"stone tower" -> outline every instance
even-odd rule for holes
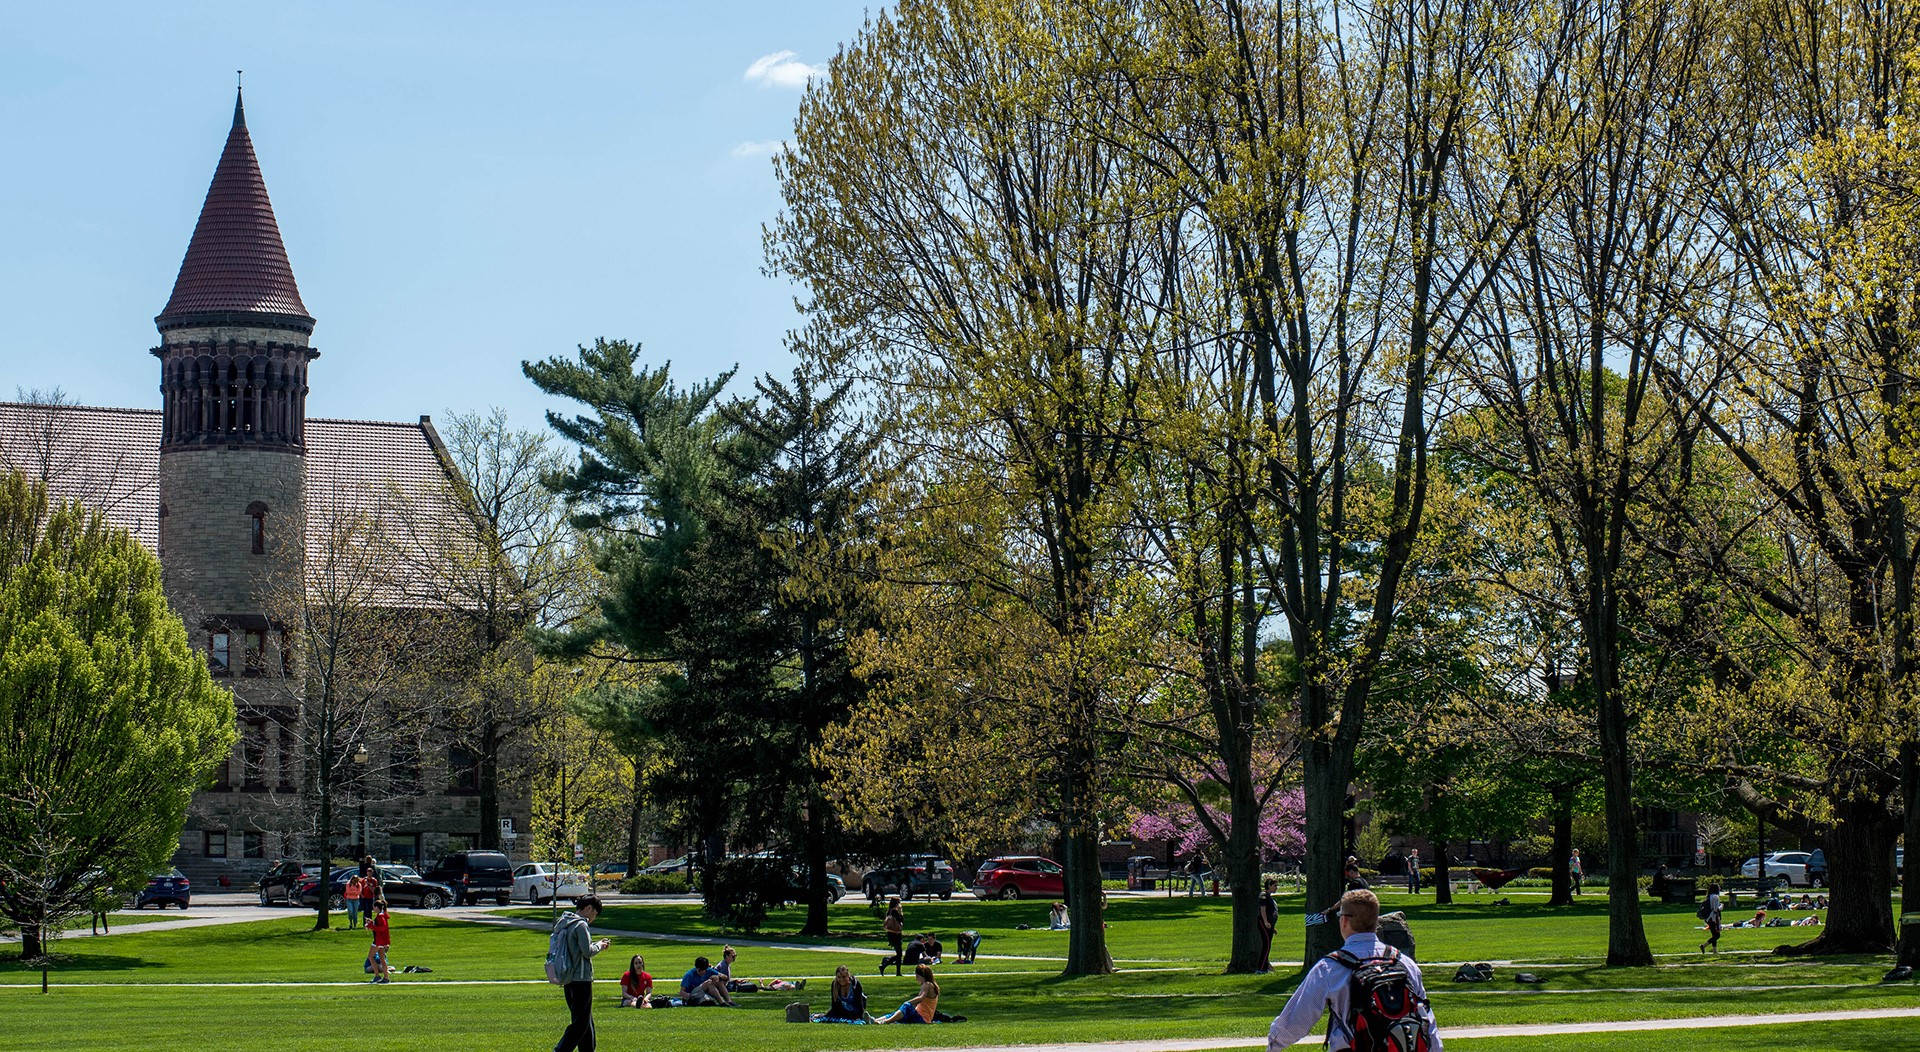
[[[308,344],[314,321],[301,301],[237,97],[232,125],[171,294],[157,318],[163,406],[158,468],[159,548],[166,594],[214,669],[235,690],[243,715],[287,699],[280,633],[271,612],[276,594],[299,585],[304,559],[305,404],[308,363],[319,355]],[[247,781],[281,774],[246,770]]]

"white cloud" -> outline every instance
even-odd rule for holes
[[[772,155],[785,147],[786,143],[782,140],[759,140],[757,141],[743,141],[735,145],[730,152],[734,158],[752,158]]]
[[[809,79],[824,72],[824,67],[811,65],[798,61],[795,52],[787,49],[760,56],[743,73],[743,80],[757,83],[764,87],[776,87],[799,90],[805,87]]]

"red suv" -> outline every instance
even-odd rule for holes
[[[1024,897],[1062,897],[1064,893],[1064,872],[1061,866],[1049,859],[1036,856],[1005,856],[990,859],[983,863],[975,878],[972,889],[977,898],[1018,899]]]

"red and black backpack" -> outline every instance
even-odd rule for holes
[[[1427,1003],[1413,992],[1411,977],[1396,950],[1385,946],[1385,955],[1361,958],[1343,949],[1332,952],[1328,957],[1349,969],[1347,1024],[1354,1052],[1430,1052],[1430,1043],[1419,1009]]]

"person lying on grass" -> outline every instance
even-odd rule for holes
[[[645,964],[643,955],[635,954],[630,958],[630,967],[621,977],[622,1000],[621,1007],[652,1008],[651,993],[654,981],[652,976],[644,970]]]
[[[877,1021],[883,1024],[897,1023],[922,1024],[932,1022],[937,1011],[940,989],[931,968],[923,964],[915,967],[916,978],[920,985],[920,994],[906,1001],[895,1011]]]
[[[728,992],[725,977],[716,969],[712,967],[708,958],[699,955],[694,962],[694,967],[683,976],[680,986],[681,998],[686,1005],[693,1006],[720,1005],[732,1006],[736,1004]]]
[[[805,978],[795,981],[774,978],[757,980],[735,977],[732,970],[738,956],[737,951],[730,945],[723,947],[722,960],[717,970],[726,980],[727,990],[734,992],[755,992],[761,990],[779,991],[804,989],[806,982]]]

